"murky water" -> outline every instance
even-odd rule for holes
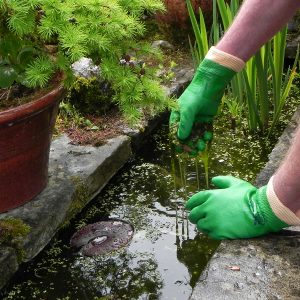
[[[194,226],[187,221],[183,205],[187,198],[199,190],[205,188],[205,177],[202,164],[198,165],[199,176],[197,180],[195,160],[187,161],[185,167],[186,181],[180,176],[178,159],[174,161],[175,175],[172,171],[171,155],[166,125],[162,125],[160,129],[150,137],[135,159],[127,164],[113,179],[95,200],[73,221],[69,227],[61,231],[47,248],[34,260],[23,268],[13,279],[14,283],[7,288],[4,299],[89,299],[173,299],[184,300],[189,298],[193,288],[206,264],[218,245],[218,243],[197,232]],[[242,131],[233,132],[220,118],[216,123],[215,136],[212,146],[209,176],[230,174],[252,181],[267,159],[267,154],[272,145],[266,145],[254,136],[244,136]],[[108,255],[89,257],[82,256],[71,251],[69,247],[69,239],[75,231],[87,224],[104,220],[110,218],[118,218],[130,222],[135,228],[134,236],[129,246]]]

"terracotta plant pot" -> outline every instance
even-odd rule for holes
[[[49,153],[52,133],[56,118],[59,103],[65,94],[63,86],[57,86],[55,89],[34,101],[0,113],[0,212],[4,212],[22,205],[32,199],[46,187],[48,178],[48,167]]]

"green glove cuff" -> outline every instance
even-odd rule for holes
[[[226,86],[230,81],[236,73],[235,71],[231,69],[221,65],[209,59],[204,59],[200,64],[198,68],[197,67],[197,72],[198,72],[204,77],[210,76],[214,76],[213,78],[221,84],[223,83],[223,87],[225,88]]]
[[[255,220],[262,225],[265,225],[269,227],[270,232],[276,232],[283,228],[290,226],[284,222],[277,217],[273,212],[271,208],[268,200],[266,190],[267,192],[267,186],[264,186],[259,189],[258,188],[257,195],[258,199],[257,203],[259,207],[259,208],[256,212],[253,208],[253,204],[251,200],[249,200],[249,204],[254,216]]]

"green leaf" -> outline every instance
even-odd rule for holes
[[[21,49],[21,50],[18,54],[17,58],[17,62],[24,65],[28,63],[32,58],[32,56],[38,52],[33,46],[26,46]]]
[[[48,57],[44,56],[40,56],[32,63],[30,64],[26,70],[26,78],[28,81],[29,87],[34,87],[32,88],[41,87],[45,87],[48,82],[53,74],[55,70],[55,67],[53,63]]]
[[[190,19],[195,36],[197,42],[199,53],[202,61],[205,55],[202,41],[202,37],[201,33],[192,5],[190,0],[186,0],[187,7]]]
[[[14,68],[10,66],[0,66],[0,88],[5,88],[9,87],[13,84],[16,79],[18,74]]]

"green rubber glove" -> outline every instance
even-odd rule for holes
[[[179,111],[172,110],[170,118],[170,127],[179,122],[177,135],[179,139],[184,140],[188,138],[191,133],[194,122],[211,122],[213,118],[216,114],[222,97],[224,92],[225,88],[235,74],[236,72],[213,61],[208,59],[204,59],[198,68],[191,83],[190,84],[183,93],[178,100],[179,104]]]
[[[227,239],[248,238],[260,236],[271,232],[275,232],[285,227],[289,226],[278,218],[273,212],[269,204],[266,194],[266,186],[258,189],[249,183],[240,179],[230,176],[217,176],[212,179],[213,184],[220,189],[202,191],[192,196],[186,204],[186,208],[190,210],[189,219],[192,223],[197,224],[197,228],[211,237],[215,239]]]

